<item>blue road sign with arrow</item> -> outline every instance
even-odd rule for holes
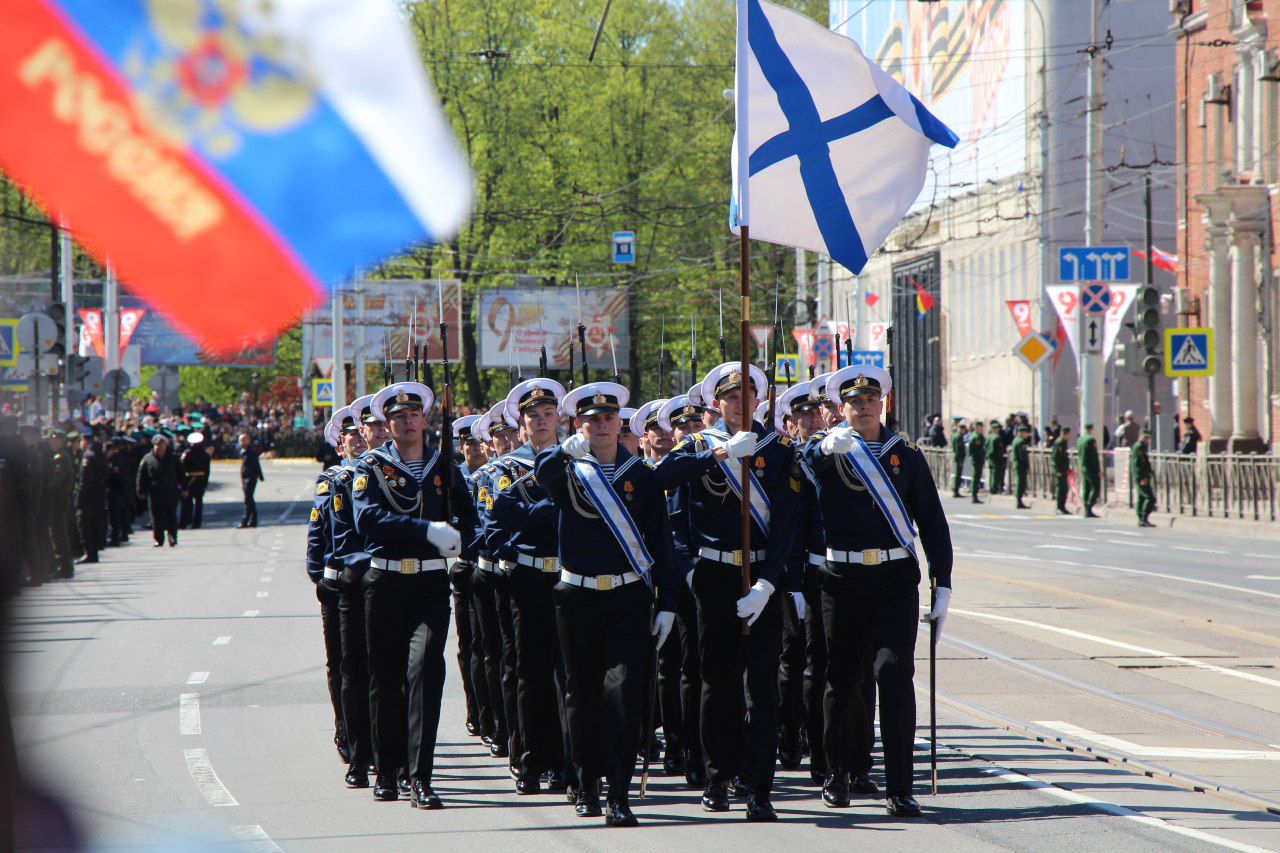
[[[1130,250],[1128,246],[1119,246],[1101,246],[1063,247],[1059,248],[1059,280],[1063,282],[1091,281],[1096,282],[1126,282],[1130,276]]]

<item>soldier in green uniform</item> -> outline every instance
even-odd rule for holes
[[[1131,450],[1130,463],[1130,475],[1137,493],[1136,508],[1139,527],[1156,527],[1149,520],[1149,516],[1155,509],[1155,489],[1154,474],[1148,453],[1148,444],[1150,436],[1150,428],[1143,428],[1136,443]]]
[[[1063,425],[1051,448],[1051,461],[1054,479],[1054,495],[1058,514],[1067,515],[1066,502],[1068,491],[1069,460],[1068,447],[1070,432],[1070,427]]]
[[[953,476],[953,497],[961,497],[960,491],[962,475],[966,456],[966,442],[965,438],[967,430],[963,423],[957,423],[950,442],[950,446],[952,454],[954,471]]]
[[[1084,517],[1089,518],[1099,517],[1093,510],[1093,506],[1098,502],[1101,484],[1100,461],[1096,439],[1093,434],[1093,423],[1086,423],[1082,434],[1077,443],[1078,465],[1082,499],[1084,506]]]
[[[1018,427],[1016,436],[1013,441],[1010,449],[1013,463],[1013,484],[1017,502],[1016,507],[1020,509],[1029,509],[1028,505],[1024,503],[1023,499],[1027,492],[1027,488],[1030,460],[1030,424],[1022,423]]]
[[[1005,477],[1007,462],[1007,448],[1004,437],[1001,431],[1001,425],[998,419],[992,419],[990,423],[991,429],[987,443],[988,473],[988,486],[990,494],[1003,494],[1005,490]]]
[[[48,429],[45,434],[49,453],[48,471],[44,482],[45,516],[45,523],[52,545],[53,567],[52,576],[56,578],[70,578],[73,574],[73,557],[70,530],[76,469],[71,452],[66,446],[66,433],[59,429]]]
[[[972,463],[971,490],[971,499],[973,503],[980,503],[978,495],[982,482],[982,476],[985,465],[987,453],[983,421],[977,419],[973,426],[973,431],[968,442],[968,454]]]

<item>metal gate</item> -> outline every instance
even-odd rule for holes
[[[942,372],[939,299],[940,295],[940,255],[934,252],[894,265],[892,270],[893,374],[895,386],[897,428],[914,438],[922,432],[923,419],[942,410]],[[919,310],[918,294],[921,290],[934,300],[934,306],[923,312]]]

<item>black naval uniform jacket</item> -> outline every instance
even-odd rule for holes
[[[691,551],[696,562],[700,548],[705,547],[728,552],[740,551],[742,547],[741,503],[713,456],[713,450],[702,433],[694,433],[681,441],[653,469],[660,485],[670,491],[681,485],[677,500],[685,502],[681,509],[687,513],[692,534]],[[769,533],[767,537],[753,518],[751,524],[751,551],[759,551],[764,546],[765,558],[753,566],[754,576],[767,581],[776,589],[788,588],[784,576],[793,540],[802,487],[799,464],[790,440],[753,422],[752,426],[758,442],[756,452],[750,459],[752,473],[760,483],[770,503]],[[713,428],[722,432],[733,433],[721,419]],[[728,464],[738,474],[742,460],[731,460]]]
[[[331,518],[329,508],[334,490],[334,477],[341,466],[332,466],[324,471],[317,477],[313,493],[313,503],[310,513],[307,531],[306,546],[306,570],[313,583],[319,583],[323,577],[323,569],[328,566],[333,547]]]
[[[441,459],[438,449],[426,448],[425,463],[420,480],[405,466],[392,441],[382,447],[368,451],[360,457],[353,471],[352,500],[355,530],[364,540],[365,549],[372,557],[392,560],[403,559],[444,559],[426,536],[430,521],[450,521],[460,533],[462,544],[461,559],[475,560],[474,542],[477,517],[465,480],[460,476],[454,477],[451,497],[454,519],[445,519],[443,499],[451,460]]]
[[[545,489],[558,510],[557,536],[560,564],[567,571],[589,577],[630,571],[630,563],[608,526],[594,511],[582,485],[569,466],[573,459],[555,445],[538,454],[535,469],[537,482]],[[619,444],[611,484],[631,516],[653,561],[649,571],[659,610],[674,613],[677,609],[677,583],[682,582],[675,565],[672,534],[667,513],[664,493],[652,469]],[[578,507],[592,511],[592,517],[583,514]]]
[[[826,547],[837,550],[891,549],[901,547],[883,514],[842,457],[825,455],[819,446],[827,433],[824,429],[805,442],[803,453],[817,481],[818,503],[826,536]],[[949,527],[925,457],[915,445],[882,427],[880,436],[883,443],[878,459],[915,524],[929,563],[929,572],[940,587],[951,587],[953,553]]]

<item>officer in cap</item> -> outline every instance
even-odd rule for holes
[[[326,678],[335,720],[334,742],[344,763],[349,763],[351,759],[342,702],[341,647],[339,601],[340,596],[339,585],[340,564],[336,561],[331,518],[332,510],[342,508],[344,501],[334,479],[342,466],[334,466],[320,473],[315,483],[307,533],[306,569],[315,589],[320,608],[326,663]],[[336,410],[323,430],[326,442],[337,451],[344,464],[348,463],[365,449],[356,420],[349,405]]]
[[[626,423],[626,428],[639,438],[644,461],[652,466],[668,453],[674,444],[671,433],[660,426],[659,419],[660,409],[668,400],[664,398],[647,402],[640,406]]]
[[[72,452],[67,446],[67,434],[63,429],[50,428],[45,431],[49,462],[48,476],[44,482],[48,511],[47,531],[53,546],[52,550],[54,565],[53,578],[69,579],[73,576],[73,558],[71,538],[76,467]]]
[[[809,396],[820,402],[824,426],[837,426],[842,420],[839,401],[833,399],[826,394],[826,385],[835,372],[827,372],[818,375],[809,382]]]
[[[689,403],[699,409],[700,417],[704,427],[712,427],[720,418],[720,412],[714,408],[714,401],[708,401],[703,398],[702,391],[702,384],[699,379],[690,387],[686,393]]]
[[[1017,509],[1026,509],[1030,508],[1023,500],[1028,490],[1028,479],[1030,464],[1031,426],[1026,422],[1020,422],[1017,427],[1016,434],[1010,448],[1010,455],[1012,459],[1013,475],[1013,483]]]
[[[961,420],[953,418],[954,427],[952,436],[950,440],[950,448],[953,466],[952,496],[957,498],[961,497],[960,491],[967,453],[967,444],[966,440],[967,428]]]
[[[708,778],[702,805],[708,811],[728,811],[730,782],[737,779],[736,791],[746,795],[748,821],[777,820],[770,799],[777,753],[777,670],[781,647],[781,603],[773,593],[780,587],[794,533],[801,476],[790,440],[755,423],[749,431],[729,432],[753,411],[768,384],[762,370],[751,365],[749,380],[732,361],[712,369],[703,380],[702,397],[714,401],[723,418],[714,425],[680,442],[655,470],[665,488],[687,483],[688,511],[698,558],[689,581],[697,601],[702,680],[701,732]],[[751,517],[751,554],[742,554],[741,461],[746,458],[752,475],[748,495]],[[745,596],[741,589],[744,560],[748,566],[752,586]],[[751,633],[744,637],[741,620],[746,619]]]
[[[211,468],[211,461],[205,445],[205,435],[199,431],[191,431],[186,438],[187,446],[182,455],[182,466],[185,483],[185,494],[182,500],[179,523],[180,529],[185,528],[198,529],[202,526],[203,512],[203,499],[208,485]]]
[[[566,670],[566,700],[573,758],[579,784],[574,811],[582,818],[601,814],[598,779],[603,775],[608,783],[606,825],[623,827],[637,824],[628,802],[641,734],[651,642],[660,650],[675,621],[676,593],[672,539],[663,491],[654,473],[621,445],[619,409],[627,402],[628,391],[617,383],[603,382],[582,385],[565,395],[562,410],[574,416],[578,432],[538,455],[535,478],[556,505],[561,579],[554,589],[557,622]]]
[[[1007,462],[1007,446],[1002,428],[999,420],[993,418],[990,422],[990,430],[987,445],[988,479],[988,487],[991,495],[1005,493],[1005,477]]]
[[[1156,525],[1149,521],[1149,515],[1156,509],[1154,471],[1149,458],[1148,447],[1151,433],[1149,428],[1143,427],[1131,451],[1130,468],[1130,477],[1135,486],[1137,493],[1136,509],[1139,527],[1155,527]]]
[[[888,811],[893,816],[918,816],[921,810],[912,796],[912,765],[915,733],[914,654],[918,617],[920,570],[913,543],[917,527],[937,586],[935,605],[926,616],[941,631],[951,593],[952,545],[938,494],[922,452],[882,425],[883,399],[892,387],[890,377],[882,368],[857,364],[837,371],[827,384],[828,395],[841,400],[846,423],[812,436],[802,450],[815,478],[826,542],[826,561],[819,569],[821,605],[828,655],[824,742],[829,774],[822,797],[829,808],[849,805],[849,774],[865,772],[868,755],[866,705],[859,692],[869,659],[879,690]]]
[[[177,457],[171,452],[169,437],[157,432],[151,439],[152,450],[141,460],[136,477],[136,491],[139,496],[146,498],[150,510],[154,547],[162,547],[166,536],[171,547],[177,544],[177,508],[181,496],[180,467]]]
[[[480,735],[479,717],[480,700],[477,695],[473,674],[472,651],[473,644],[471,603],[471,579],[475,566],[469,561],[459,558],[453,562],[449,570],[450,581],[453,594],[454,622],[458,638],[458,664],[464,691],[466,710],[465,726],[469,735]],[[483,416],[470,413],[452,420],[455,447],[460,448],[463,458],[459,471],[474,503],[475,497],[474,474],[488,459],[488,452],[484,441],[473,435],[470,427]]]
[[[622,429],[619,440],[631,455],[643,458],[641,447],[641,434],[632,431],[629,426],[639,409],[628,407],[621,407],[618,414],[622,424]]]
[[[357,463],[352,488],[355,530],[363,536],[372,566],[364,581],[371,675],[370,700],[373,723],[373,749],[377,774],[373,796],[385,800],[397,799],[396,773],[405,767],[411,786],[410,801],[415,808],[439,809],[442,804],[431,787],[435,745],[445,673],[444,650],[449,624],[450,596],[447,561],[462,554],[470,558],[477,520],[465,485],[454,475],[453,462],[425,444],[426,412],[434,402],[434,393],[422,383],[404,382],[386,387],[373,396],[371,414],[387,421],[392,441],[363,455]]]

